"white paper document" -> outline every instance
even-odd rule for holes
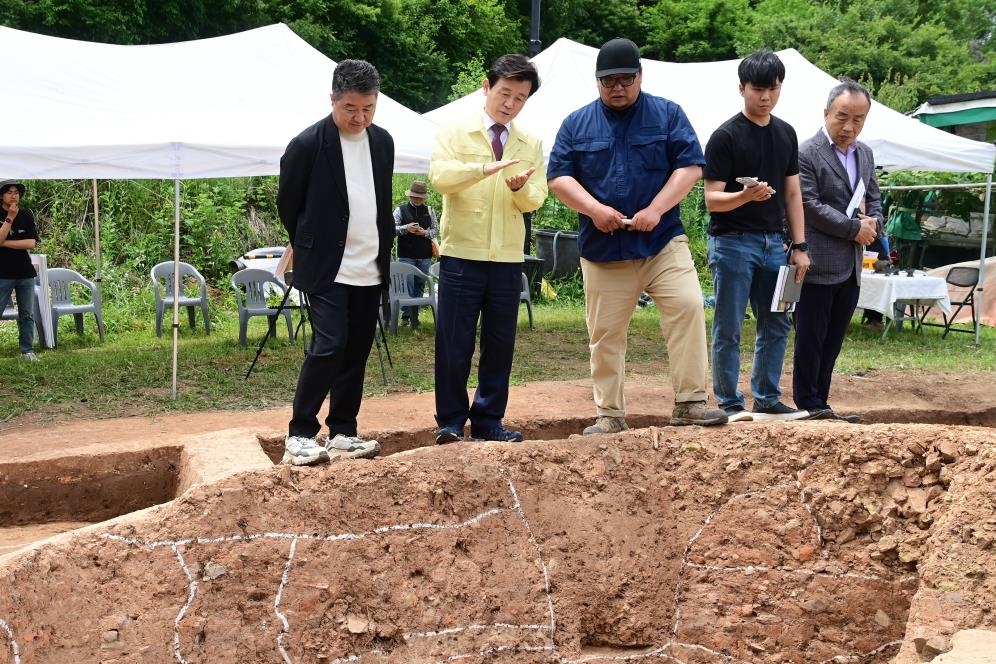
[[[849,202],[846,211],[846,215],[848,218],[852,218],[856,209],[858,209],[863,201],[866,189],[863,181],[859,179],[853,195]]]

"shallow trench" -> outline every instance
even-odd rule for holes
[[[556,439],[579,428],[574,421],[536,423],[528,444],[429,446],[429,430],[379,436],[389,457],[301,470],[280,465],[197,487],[159,507],[74,531],[0,563],[0,662],[155,661],[210,662],[279,661],[310,662],[554,662],[611,661],[860,663],[925,661],[955,629],[988,624],[993,607],[986,595],[996,531],[991,512],[996,464],[991,429],[970,427],[887,424],[860,426],[823,422],[740,425],[714,429],[660,427],[644,421],[626,435]],[[107,517],[107,498],[84,514],[55,509],[93,493],[71,483],[118,487],[121,514],[166,499],[183,483],[176,447],[106,460],[107,472],[52,465],[52,497],[43,498],[41,466],[23,467],[34,475],[22,482],[12,464],[4,465],[4,523],[24,523],[34,518],[84,521]],[[280,452],[278,443],[263,436],[258,442],[272,459]],[[929,594],[932,612],[943,606],[942,620],[916,604]]]

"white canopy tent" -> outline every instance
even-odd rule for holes
[[[174,259],[179,263],[180,181],[184,179],[278,174],[280,157],[290,138],[330,112],[331,78],[335,63],[295,35],[286,25],[277,24],[224,37],[153,46],[121,46],[61,39],[0,27],[0,60],[17,69],[16,101],[3,107],[5,135],[0,145],[0,175],[25,179],[95,178],[118,179],[171,179],[175,184]],[[436,125],[382,94],[374,120],[396,138],[395,172],[426,172]],[[173,356],[173,396],[176,392],[178,307],[174,307]]]
[[[860,138],[874,150],[876,164],[888,171],[913,169],[952,172],[982,172],[989,176],[983,215],[989,214],[996,145],[970,140],[925,125],[874,101]],[[643,90],[670,99],[682,106],[703,145],[719,125],[743,108],[743,102],[738,90],[738,60],[697,63],[673,63],[643,59]],[[597,83],[594,78],[597,49],[562,38],[533,58],[541,78],[541,87],[525,106],[517,120],[541,137],[548,156],[563,119],[571,112],[597,98]],[[823,125],[823,113],[829,91],[839,81],[808,61],[793,48],[777,52],[786,67],[786,77],[775,113],[794,127],[801,141],[810,138]],[[482,91],[476,91],[425,115],[440,126],[483,109]],[[984,279],[986,235],[982,237],[980,287]]]

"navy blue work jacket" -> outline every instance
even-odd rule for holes
[[[624,111],[613,111],[597,100],[570,114],[561,125],[550,156],[547,175],[549,180],[562,176],[572,176],[599,201],[614,208],[629,217],[647,206],[661,190],[674,170],[693,165],[705,165],[704,156],[695,132],[680,106],[666,99],[641,92],[635,104]],[[651,232],[626,232],[604,233],[596,228],[589,217],[579,213],[579,249],[582,257],[597,262],[646,258],[655,255],[673,238],[685,232],[680,219],[679,208],[675,206],[663,215],[660,224]]]

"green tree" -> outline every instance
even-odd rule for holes
[[[962,18],[947,11],[938,11],[932,3],[919,3],[906,0],[862,0],[858,2],[809,2],[805,0],[760,0],[751,12],[754,30],[746,33],[737,48],[743,53],[761,46],[776,48],[795,48],[814,63],[835,76],[843,75],[868,84],[874,95],[898,110],[908,110],[930,95],[996,88],[996,70],[992,48],[992,0],[983,0],[981,10],[971,13],[989,23],[972,29]],[[968,4],[958,0],[957,4],[967,8]]]
[[[643,54],[654,59],[682,62],[699,62],[737,58],[737,40],[742,40],[747,29],[749,10],[748,0],[662,0],[647,10],[645,17],[648,26],[646,42]]]
[[[593,47],[598,47],[608,40],[618,37],[626,37],[641,45],[647,41],[647,27],[640,15],[653,3],[636,0],[544,0],[541,7],[540,35],[544,45],[548,46],[562,36]],[[527,0],[519,6],[525,4],[524,17],[529,18],[529,4]]]

